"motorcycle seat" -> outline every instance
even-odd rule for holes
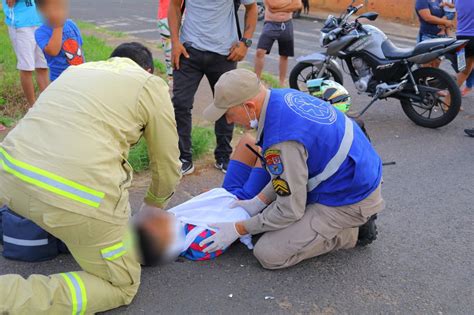
[[[382,43],[382,51],[387,59],[391,59],[395,60],[407,58],[418,55],[431,52],[431,51],[445,48],[454,43],[457,40],[453,38],[437,38],[420,42],[413,48],[401,48],[396,46],[393,42],[388,39]]]
[[[421,42],[416,45],[414,49],[414,55],[417,55],[433,51],[433,50],[442,49],[447,47],[457,41],[453,38],[435,38],[437,39],[432,39],[424,41]]]
[[[410,57],[414,54],[414,48],[401,48],[396,46],[391,40],[388,39],[382,43],[382,51],[384,55],[387,59],[402,59]]]

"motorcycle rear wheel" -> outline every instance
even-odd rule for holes
[[[416,101],[408,97],[402,98],[400,100],[403,110],[408,117],[416,124],[423,127],[432,128],[438,128],[446,125],[455,119],[460,109],[462,100],[460,90],[455,80],[447,73],[441,69],[424,67],[413,72],[414,79],[422,94],[422,98],[421,102]],[[439,89],[437,92],[425,91],[421,91],[423,87]],[[413,87],[408,87],[403,92],[415,93]],[[431,117],[436,113],[438,117]],[[450,101],[450,104],[445,103]]]
[[[310,63],[306,63],[300,62],[293,68],[290,74],[289,79],[289,83],[291,88],[304,92],[308,92],[306,85],[306,81],[317,78],[322,65],[322,64],[318,66]],[[331,67],[331,65],[327,65],[326,72],[323,76],[324,79],[332,80],[337,82],[343,85],[343,78],[341,74],[336,70]]]

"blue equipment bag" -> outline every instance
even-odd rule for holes
[[[1,223],[3,230],[3,255],[5,258],[29,262],[36,262],[49,260],[54,258],[60,253],[59,248],[59,240],[45,231],[33,222],[14,213],[8,209],[3,211],[0,210]]]

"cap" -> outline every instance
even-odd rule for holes
[[[254,72],[244,69],[236,69],[231,71],[224,73],[217,82],[214,89],[214,102],[205,109],[203,113],[204,118],[209,121],[216,121],[222,117],[229,108],[242,104],[246,101],[258,95],[260,88],[260,81]]]

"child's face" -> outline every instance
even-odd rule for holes
[[[46,20],[49,25],[53,27],[59,27],[65,24],[68,14],[68,0],[48,0],[40,9],[41,13]]]

